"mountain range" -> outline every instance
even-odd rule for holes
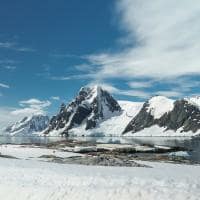
[[[77,95],[68,105],[62,104],[58,113],[50,119],[46,116],[34,116],[26,118],[8,127],[5,132],[12,135],[19,134],[31,134],[35,132],[39,133],[41,135],[48,135],[50,136],[61,135],[70,136],[68,135],[83,136],[163,136],[194,136],[200,134],[200,97],[182,98],[184,99],[173,100],[163,96],[155,96],[144,102],[118,101],[108,92],[98,85],[93,87],[82,87]]]
[[[48,116],[40,115],[32,115],[34,116],[26,117],[25,117],[21,120],[9,126],[4,130],[5,134],[17,136],[26,135],[30,135],[34,134],[39,133],[48,127],[49,123],[49,118]]]

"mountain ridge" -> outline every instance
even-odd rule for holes
[[[52,131],[60,131],[67,136],[69,130],[75,127],[80,125],[85,124],[85,131],[96,127],[101,121],[109,118],[116,114],[121,112],[121,108],[116,100],[105,90],[104,90],[99,86],[95,86],[93,87],[82,87],[79,92],[75,99],[70,102],[67,106],[63,104],[58,114],[51,119],[49,128],[43,134],[47,134]]]
[[[39,128],[36,127],[30,128],[30,118],[25,118],[11,126],[7,127],[6,132],[11,135],[20,134],[31,134],[35,132],[39,133],[39,135],[47,135],[52,136],[63,135],[68,136],[72,135],[77,136],[191,136],[200,134],[200,97],[198,96],[184,98],[175,100],[162,96],[155,96],[149,99],[145,102],[119,101],[115,100],[111,94],[100,86],[96,86],[92,87],[82,87],[72,101],[66,105],[62,103],[59,112],[49,120],[45,119],[36,119],[38,127],[40,124],[40,120],[43,125]]]
[[[33,115],[28,117],[25,117],[21,120],[18,121],[11,125],[7,127],[4,131],[5,134],[14,135],[30,135],[34,133],[43,131],[48,126],[49,122],[49,117],[44,115],[38,114]]]
[[[156,125],[159,127],[163,128],[162,132],[165,132],[169,130],[179,133],[180,136],[182,132],[186,133],[190,131],[195,134],[196,133],[200,130],[200,112],[199,105],[195,104],[196,105],[193,104],[200,101],[194,101],[195,97],[193,97],[192,102],[190,98],[188,99],[185,98],[183,99],[172,101],[169,99],[165,102],[168,102],[168,105],[162,105],[163,104],[159,102],[154,108],[151,103],[153,103],[150,101],[154,98],[157,98],[158,102],[160,100],[160,96],[156,97],[153,97],[144,103],[142,108],[138,114],[130,121],[123,132],[123,134],[125,134],[129,132],[134,136],[135,132],[139,136],[139,132],[143,130],[151,127]],[[160,115],[155,115],[155,110],[162,110],[162,106],[164,107],[165,112],[158,114]],[[160,103],[160,107],[158,106],[159,104]],[[196,99],[200,98],[196,97]],[[152,114],[152,110],[154,111]],[[156,112],[159,113],[158,111]]]

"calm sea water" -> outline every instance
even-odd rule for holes
[[[153,137],[155,138],[147,137],[140,137],[136,138],[130,137],[75,137],[71,138],[59,137],[37,137],[39,136],[31,137],[16,137],[4,136],[0,136],[0,144],[46,144],[57,141],[73,139],[83,141],[88,141],[93,143],[97,143],[118,144],[132,144],[134,145],[141,144],[160,145],[174,147],[184,147],[188,149],[193,150],[188,152],[190,156],[190,159],[196,161],[200,162],[200,138],[176,138],[168,137],[170,138],[164,137]]]

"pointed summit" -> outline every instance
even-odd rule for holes
[[[109,118],[117,113],[121,112],[121,108],[117,102],[107,91],[102,89],[102,87],[96,85],[92,87],[82,87],[79,91],[78,95],[75,98],[68,106],[62,108],[60,112],[55,116],[51,119],[49,128],[45,132],[45,135],[52,131],[57,131],[62,134],[68,134],[68,131],[73,128],[81,125],[85,126],[86,130],[94,128],[102,121]]]

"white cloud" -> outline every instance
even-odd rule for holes
[[[99,85],[104,89],[108,91],[109,93],[119,95],[127,96],[138,97],[143,99],[145,98],[149,98],[151,95],[148,93],[144,91],[136,90],[126,90],[120,89],[110,84],[97,82],[92,82],[87,86]]]
[[[100,82],[96,81],[97,82],[91,82],[88,86],[100,85],[103,89],[107,90],[108,92],[112,94],[119,95],[135,97],[142,99],[146,99],[156,95],[167,96],[165,97],[176,98],[182,98],[186,96],[187,96],[185,92],[187,92],[188,89],[186,89],[191,87],[194,86],[196,87],[197,82],[193,82],[195,83],[193,84],[189,82],[187,83],[186,79],[180,79],[176,80],[171,80],[166,83],[171,84],[177,84],[177,87],[171,88],[173,89],[163,90],[151,91],[151,90],[147,92],[148,91],[141,90],[143,89],[151,86],[147,85],[150,83],[151,85],[156,84],[152,81],[142,82],[131,82],[129,83],[131,88],[131,84],[133,85],[132,89],[120,89],[110,84],[104,82]],[[186,88],[182,84],[185,80],[186,84]],[[138,89],[141,88],[140,90]]]
[[[7,64],[5,65],[11,65],[19,63],[19,61],[8,59],[2,59],[1,61],[0,59],[0,64],[5,64],[3,65]]]
[[[50,79],[53,80],[57,80],[64,81],[69,80],[80,79],[84,79],[93,78],[91,77],[86,74],[81,75],[77,74],[79,75],[75,75],[63,76],[50,76]]]
[[[0,48],[6,49],[13,50],[21,52],[33,52],[36,50],[31,48],[26,47],[22,47],[20,46],[15,42],[0,42]]]
[[[110,84],[98,82],[92,82],[87,85],[88,86],[90,87],[91,85],[91,87],[97,85],[101,86],[101,87],[110,93],[115,94],[117,94],[119,91],[119,89],[114,86]]]
[[[49,55],[52,56],[56,58],[75,58],[78,59],[76,58],[80,59],[84,59],[84,56],[73,54],[66,54],[68,53],[64,54],[57,53],[53,53]]]
[[[16,44],[11,42],[0,42],[0,48],[13,48]]]
[[[6,65],[2,67],[5,69],[10,70],[15,70],[16,68],[16,66]]]
[[[175,91],[171,90],[173,91],[158,91],[154,94],[168,97],[173,97],[171,98],[176,97],[181,97],[183,94],[181,92]]]
[[[120,17],[120,26],[129,34],[125,36],[125,38],[129,45],[127,48],[119,53],[104,53],[88,56],[88,60],[92,65],[96,65],[98,70],[94,77],[105,79],[105,78],[124,77],[130,78],[143,76],[146,77],[166,78],[174,76],[179,76],[189,74],[200,74],[200,66],[199,68],[200,58],[199,54],[200,50],[200,39],[199,35],[200,29],[200,5],[198,0],[191,1],[185,0],[180,1],[168,0],[155,0],[151,1],[141,0],[120,0],[117,4],[118,13]]]
[[[0,87],[4,88],[8,88],[6,89],[10,88],[10,86],[6,84],[0,83]]]
[[[150,81],[130,81],[132,82],[128,82],[129,87],[134,88],[148,88],[152,86],[152,82]]]
[[[19,119],[19,116],[15,115],[11,115],[11,111],[13,111],[13,108],[4,107],[0,107],[0,132],[7,126],[10,124],[14,123],[15,121]]]
[[[60,97],[58,96],[52,96],[51,99],[54,100],[59,101],[60,99]]]
[[[119,39],[124,48],[119,47],[116,51],[109,50],[97,54],[93,54],[80,57],[85,61],[80,65],[73,67],[79,71],[75,75],[59,77],[51,77],[52,80],[90,79],[93,84],[94,81],[102,83],[110,81],[114,79],[122,79],[128,82],[129,90],[121,90],[117,88],[109,86],[109,90],[116,94],[128,95],[142,97],[149,97],[149,93],[144,91],[146,88],[153,89],[151,96],[155,94],[161,94],[174,97],[181,97],[187,93],[192,93],[192,89],[199,87],[199,82],[191,79],[186,79],[181,77],[196,75],[200,77],[200,39],[199,35],[200,29],[200,4],[198,0],[189,1],[187,0],[178,1],[170,0],[154,0],[150,1],[144,0],[120,0],[116,2],[116,14],[118,25],[125,35]],[[157,87],[157,92],[155,87],[162,84],[161,88]]]
[[[36,99],[33,98],[28,100],[20,101],[19,104],[20,107],[16,108],[12,107],[0,107],[0,132],[7,126],[27,116],[31,116],[35,114],[46,114],[46,110],[51,104],[51,102],[47,100],[45,101],[43,101]]]
[[[27,116],[35,114],[44,114],[46,113],[45,109],[51,105],[51,102],[47,100],[48,101],[41,101],[37,99],[33,99],[35,98],[27,100],[21,101],[20,100],[19,105],[23,108],[19,108],[17,109],[12,111],[11,114],[14,115],[20,115],[18,114],[22,115]]]

